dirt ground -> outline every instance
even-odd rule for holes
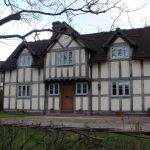
[[[15,120],[16,119],[1,119],[0,122],[2,123],[6,123],[11,124],[11,123],[15,124],[19,123],[20,124],[40,124],[43,126],[50,126],[65,127],[84,128],[97,128],[113,130],[118,131],[139,131],[150,132],[150,116],[125,116],[121,117],[117,116],[72,116],[74,117],[68,116],[32,116],[28,117],[24,117],[23,120],[19,119]]]

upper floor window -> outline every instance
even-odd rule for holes
[[[29,85],[18,85],[17,91],[18,89],[17,96],[20,97],[27,97],[31,96],[31,86]]]
[[[21,55],[18,60],[18,66],[22,67],[25,66],[31,66],[32,62],[32,58],[31,55]]]
[[[49,94],[52,95],[59,95],[59,84],[57,83],[53,83],[49,85]]]
[[[112,83],[112,96],[129,96],[130,94],[130,82],[128,81],[115,81],[113,82]]]
[[[71,51],[64,51],[62,52],[57,52],[56,55],[56,61],[57,65],[71,65],[73,62],[73,52]]]
[[[111,48],[111,58],[114,59],[128,58],[129,58],[129,48],[125,46],[115,46]]]
[[[80,83],[76,83],[76,94],[79,95],[87,95],[88,93],[88,83],[86,82],[78,82]]]

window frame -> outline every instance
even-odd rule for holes
[[[77,82],[76,85],[76,95],[88,95],[88,82]],[[80,94],[79,92],[78,94],[78,85],[82,86],[81,87],[80,91],[81,90]],[[86,92],[83,92],[84,90],[84,85],[86,85]]]
[[[114,97],[126,97],[127,95],[127,97],[131,95],[131,88],[130,81],[126,80],[119,80],[115,81],[112,81],[111,86],[111,96]],[[120,87],[123,87],[121,88],[122,90],[122,94],[119,94]],[[126,94],[126,85],[128,85],[127,91],[128,89],[128,94]],[[115,90],[113,86],[116,85],[115,88]],[[115,96],[114,91],[114,89],[116,94]]]
[[[17,85],[17,97],[31,97],[32,92],[31,85],[27,84],[19,84],[21,85]]]
[[[64,50],[66,51],[57,51],[56,54],[55,59],[56,57],[56,65],[59,66],[64,66],[73,65],[73,61],[75,61],[73,59],[74,55],[73,51],[69,50]],[[69,58],[70,56],[69,54],[71,53],[72,55],[71,54],[72,57],[71,58],[71,63]],[[65,59],[65,52],[66,54],[66,60]],[[66,62],[65,64],[65,60]]]
[[[29,54],[23,54],[25,55],[20,55],[18,59],[18,67],[27,67],[32,65],[32,56]]]
[[[50,83],[49,86],[49,95],[52,96],[58,96],[60,92],[60,88],[59,83]],[[58,86],[58,93],[56,93],[56,86]],[[53,90],[51,94],[51,91],[50,87],[51,85],[53,89],[51,90]]]
[[[111,53],[111,57],[109,57],[113,60],[120,59],[128,59],[130,55],[129,51],[129,47],[126,45],[113,45],[115,46],[111,46],[110,51],[111,49],[110,55]],[[127,56],[124,55],[120,56],[118,54],[119,49],[120,50],[125,51],[126,49]],[[115,50],[115,48],[117,52],[117,56],[115,58],[113,55],[113,50]],[[122,54],[124,53],[122,52],[121,52]]]

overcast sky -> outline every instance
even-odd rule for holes
[[[130,13],[129,12],[129,16],[125,13],[123,13],[119,19],[115,22],[114,27],[119,27],[122,29],[126,29],[131,28],[131,24],[133,28],[137,28],[146,26],[150,25],[150,0],[124,0],[124,1],[130,10],[133,10],[139,8],[143,6],[140,10],[134,11]],[[82,15],[74,18],[71,24],[77,31],[84,34],[87,33],[98,32],[105,31],[109,31],[111,28],[112,23],[115,18],[116,18],[118,14],[117,10],[113,10],[109,12],[104,14],[94,15],[86,14],[88,15]],[[46,29],[47,28],[51,28],[51,23],[54,21],[65,21],[67,22],[65,17],[63,16],[59,16],[59,17],[42,20],[37,22],[31,22],[30,25],[24,22],[14,22],[8,23],[4,25],[0,28],[0,34],[24,34],[31,30],[36,28],[41,29],[44,25]],[[18,45],[21,41],[22,40],[17,39],[9,40],[11,39],[7,40],[0,40],[0,60],[6,60],[7,58],[13,51]],[[4,18],[3,17],[8,15],[9,14],[9,10],[5,8],[2,4],[2,2],[0,2],[0,14],[1,12],[0,18]],[[40,36],[41,37],[45,39],[50,38],[50,34],[45,34],[45,33]],[[31,37],[26,40],[31,41]],[[128,18],[130,20],[130,24],[128,20]]]

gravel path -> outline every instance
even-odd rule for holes
[[[30,117],[25,117],[22,119],[0,119],[1,123],[5,123],[12,124],[10,123],[17,124],[40,124],[43,126],[52,126],[65,127],[84,128],[89,128],[112,129],[116,131],[139,131],[150,132],[150,117],[140,116],[131,116],[127,117],[127,116],[122,117],[108,116],[84,116],[76,117],[78,116],[73,117],[67,116],[68,117],[54,116],[28,116]]]

